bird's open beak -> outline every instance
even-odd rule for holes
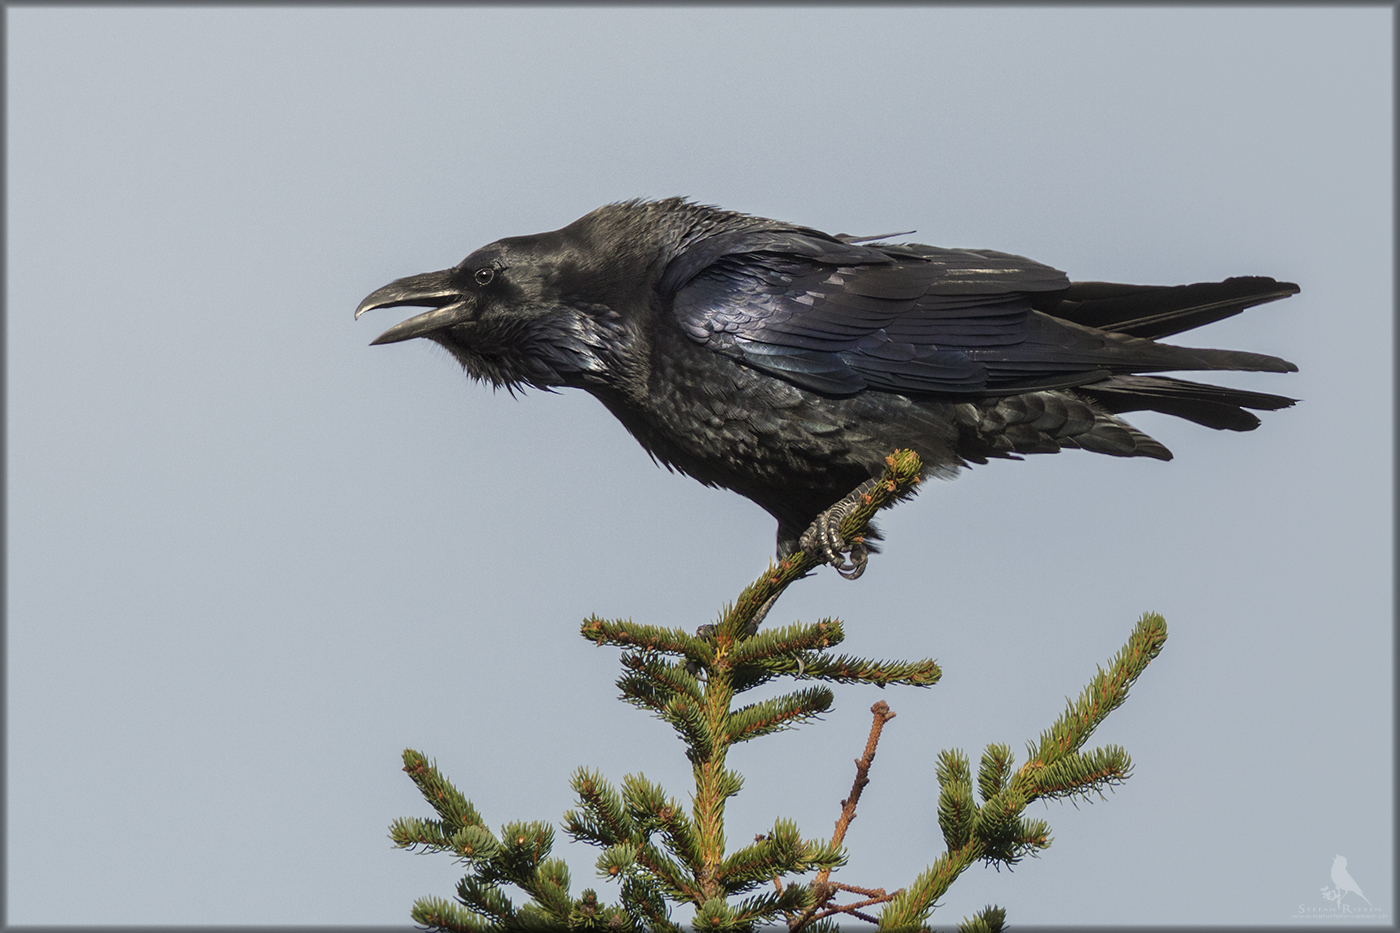
[[[399,306],[427,306],[434,309],[403,321],[386,331],[373,341],[371,345],[387,344],[423,336],[468,319],[469,309],[460,292],[452,283],[452,269],[401,278],[365,297],[356,310],[355,319],[371,309]]]

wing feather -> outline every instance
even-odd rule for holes
[[[686,335],[711,349],[815,391],[848,395],[870,388],[914,394],[1006,394],[1076,386],[1122,374],[1191,369],[1285,369],[1292,365],[1263,355],[1174,347],[1143,337],[1101,330],[1035,309],[1057,307],[1063,294],[1075,294],[1083,306],[1110,296],[1104,287],[1075,293],[1063,272],[1022,257],[993,251],[943,249],[917,244],[869,246],[837,239],[803,227],[726,231],[693,244],[664,270],[661,288],[672,288],[674,315]],[[1136,307],[1132,329],[1146,330]]]

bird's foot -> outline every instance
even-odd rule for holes
[[[865,538],[879,535],[869,528],[866,536],[858,536],[847,542],[841,535],[840,527],[844,519],[876,488],[878,480],[872,479],[863,483],[849,494],[820,514],[799,539],[799,547],[834,567],[842,577],[853,580],[862,576],[869,556],[875,549]]]

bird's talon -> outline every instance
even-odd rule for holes
[[[868,487],[873,485],[875,481],[870,481],[817,517],[800,539],[799,546],[834,568],[845,579],[857,579],[864,571],[870,550],[865,541],[865,535],[856,535],[849,541],[842,537],[840,530],[841,523],[853,510],[858,502],[869,497]]]
[[[844,579],[852,580],[856,579],[862,575],[868,562],[868,550],[860,539],[852,542],[849,560],[844,560],[834,567]]]

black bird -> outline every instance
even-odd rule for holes
[[[753,500],[778,519],[778,554],[813,546],[849,577],[864,568],[865,548],[831,537],[845,496],[884,468],[884,458],[896,448],[913,448],[934,475],[949,477],[966,464],[1075,447],[1109,455],[1172,458],[1165,446],[1116,417],[1123,412],[1154,409],[1216,429],[1252,430],[1260,421],[1244,409],[1277,410],[1295,400],[1144,373],[1199,370],[1297,371],[1288,361],[1258,353],[1177,347],[1155,341],[1299,292],[1298,286],[1261,276],[1169,287],[1070,282],[1063,272],[1025,258],[995,251],[941,248],[837,234],[673,199],[605,205],[557,231],[501,240],[479,249],[453,268],[400,279],[368,295],[355,313],[404,304],[432,308],[389,329],[374,344],[424,337],[449,349],[470,376],[499,387],[580,388],[594,395],[619,419],[655,460],[709,485],[729,488]]]

